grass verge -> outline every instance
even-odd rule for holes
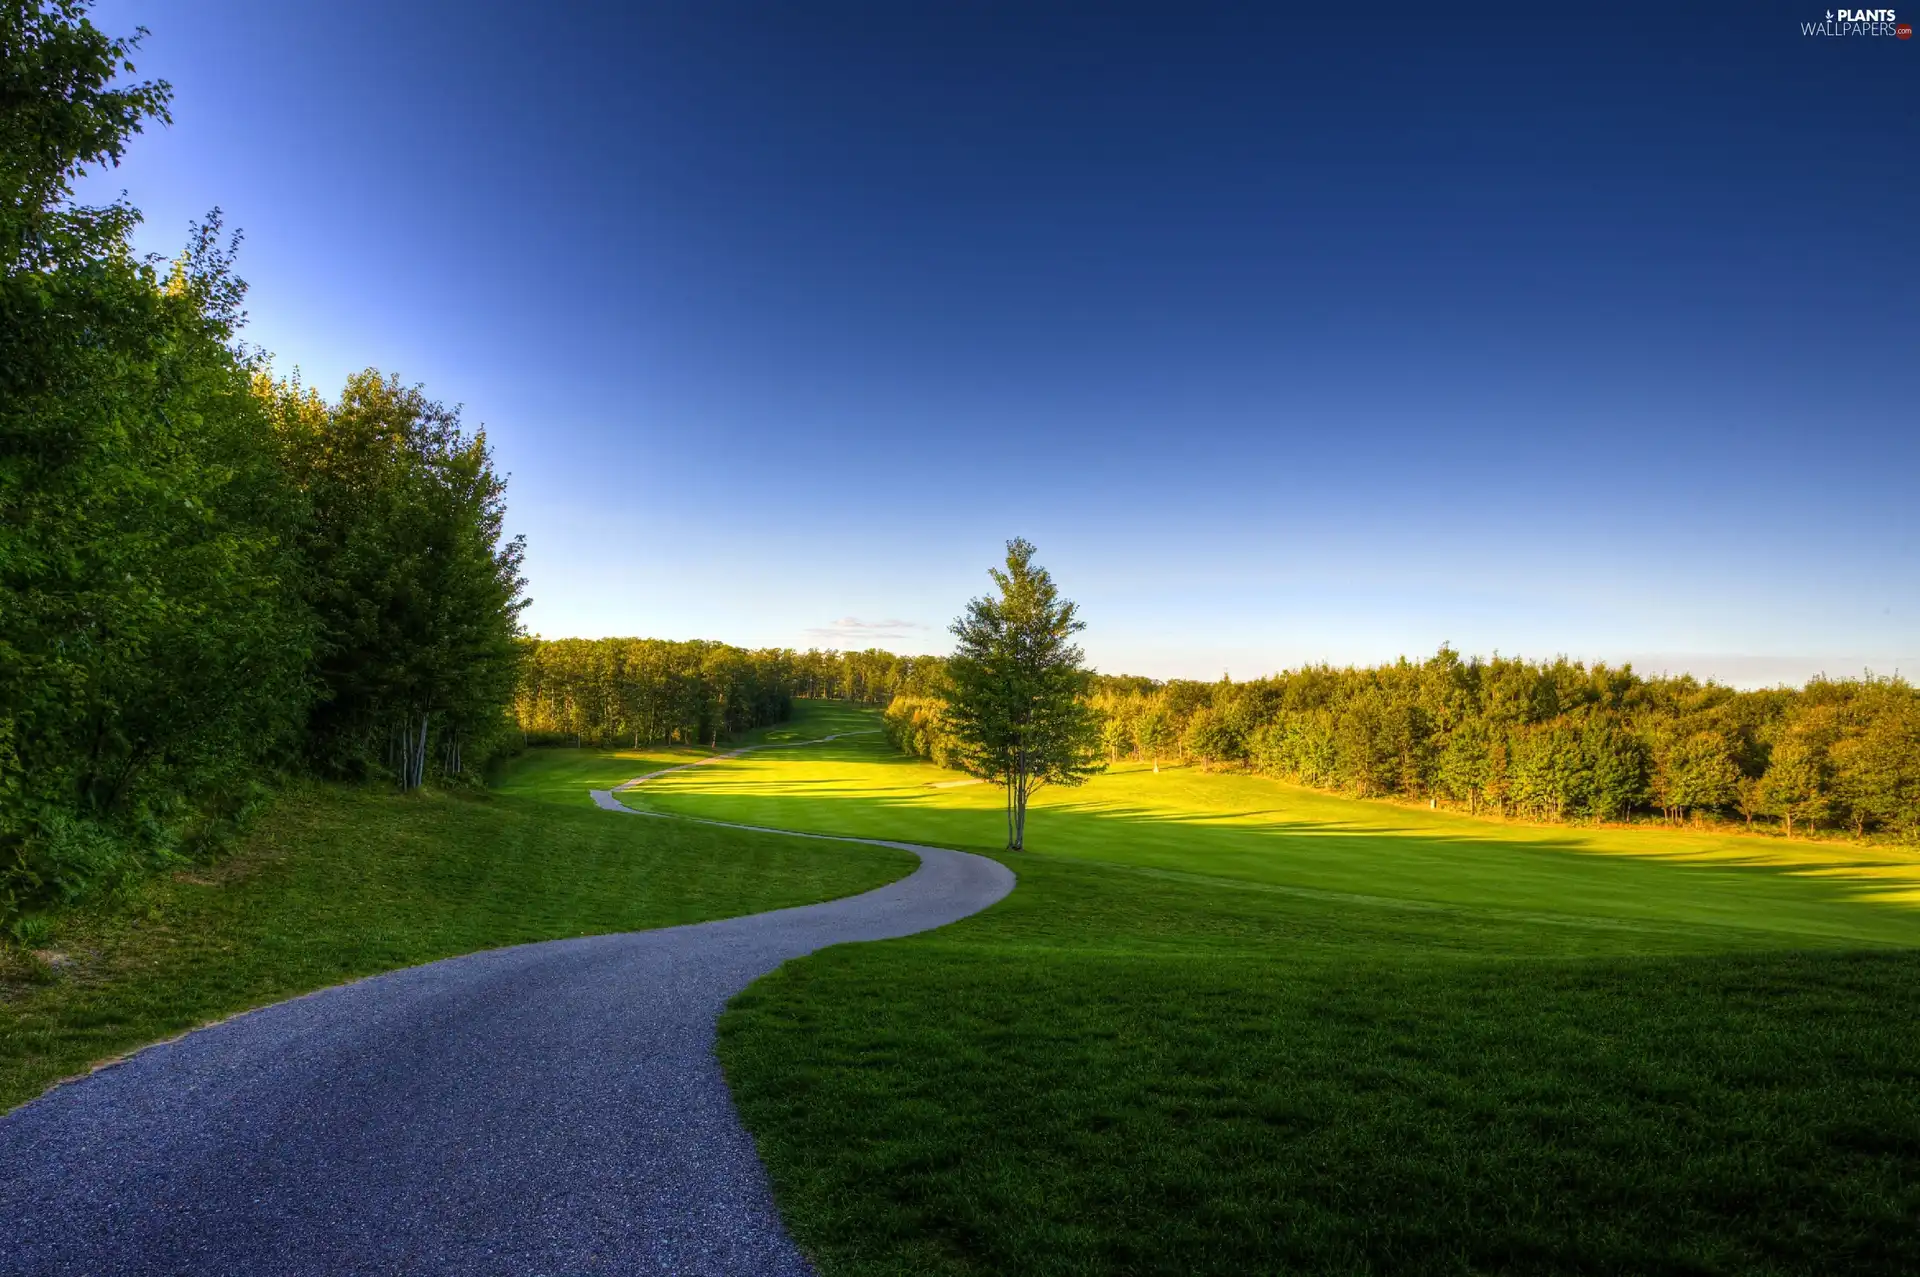
[[[160,876],[126,899],[62,917],[39,961],[14,953],[0,972],[0,1112],[95,1063],[220,1017],[368,974],[504,944],[672,925],[812,902],[867,890],[911,872],[913,857],[887,849],[784,838],[605,814],[588,806],[581,786],[566,807],[518,796],[390,795],[313,785],[284,795],[230,855],[211,867]]]

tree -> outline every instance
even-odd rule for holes
[[[1654,785],[1661,807],[1685,820],[1688,810],[1726,808],[1736,803],[1741,774],[1724,737],[1715,731],[1699,729],[1688,731],[1682,725],[1683,734],[1668,738],[1658,755],[1654,772]]]
[[[166,119],[167,85],[125,82],[135,41],[109,38],[92,25],[78,0],[0,3],[0,766],[0,914],[81,893],[197,845],[256,800],[259,778],[290,742],[307,705],[308,618],[282,583],[298,572],[289,549],[300,501],[280,473],[269,432],[247,389],[252,356],[236,342],[244,286],[233,274],[216,215],[194,229],[187,252],[166,272],[134,252],[128,237],[139,215],[124,203],[88,208],[74,203],[74,180],[91,165],[114,165],[146,121]]]
[[[1606,716],[1596,716],[1590,719],[1583,734],[1583,746],[1591,768],[1588,807],[1594,817],[1603,821],[1618,818],[1649,798],[1650,753],[1641,739]]]
[[[1000,593],[974,599],[952,627],[957,647],[946,668],[951,691],[946,716],[954,735],[963,770],[1005,788],[1008,850],[1022,850],[1028,801],[1045,784],[1078,785],[1102,769],[1098,718],[1086,700],[1091,675],[1072,636],[1084,629],[1074,604],[1061,598],[1049,574],[1034,562],[1035,548],[1023,539],[1008,541],[1005,568],[989,572]]]
[[[1831,779],[1831,767],[1824,744],[1814,732],[1793,732],[1775,744],[1762,784],[1762,795],[1767,813],[1781,819],[1790,838],[1797,820],[1813,825],[1827,809]]]
[[[1868,708],[1869,717],[1863,727],[1835,742],[1830,752],[1834,771],[1833,788],[1858,837],[1864,835],[1868,826],[1911,834],[1920,823],[1920,705],[1905,697],[1904,702],[1881,696],[1887,703]]]
[[[1372,797],[1392,793],[1398,771],[1398,760],[1384,694],[1378,688],[1367,687],[1344,708],[1337,722],[1334,738],[1338,770],[1342,783],[1360,798]]]
[[[139,215],[123,202],[101,207],[79,207],[72,203],[73,183],[90,165],[118,166],[129,141],[150,119],[169,124],[172,87],[164,82],[112,83],[135,69],[130,59],[145,29],[128,38],[109,38],[89,21],[84,0],[13,0],[0,7],[0,194],[0,263],[10,279],[40,276],[36,283],[59,285],[48,273],[96,264],[103,258],[123,256],[126,238]]]
[[[1482,720],[1476,718],[1465,722],[1450,734],[1439,760],[1439,786],[1445,794],[1456,801],[1466,800],[1471,814],[1476,814],[1483,789],[1492,777],[1491,745],[1488,728]]]
[[[504,481],[494,472],[484,433],[466,433],[456,412],[428,399],[420,389],[369,370],[350,377],[338,403],[328,406],[296,385],[260,387],[275,421],[288,472],[308,499],[309,514],[301,537],[307,598],[321,628],[318,673],[324,694],[311,723],[310,753],[325,769],[353,774],[384,763],[405,789],[421,785],[436,730],[446,770],[461,770],[463,743],[496,728],[512,698],[518,675],[523,543],[502,534]],[[607,713],[606,697],[584,707],[598,723]]]
[[[1188,753],[1208,763],[1232,760],[1243,755],[1242,743],[1224,716],[1209,706],[1200,706],[1192,712],[1184,737],[1184,746]]]
[[[1535,815],[1564,819],[1568,813],[1590,810],[1593,800],[1593,772],[1591,759],[1583,746],[1583,742],[1563,720],[1514,733],[1513,796],[1518,805]]]
[[[1166,747],[1171,735],[1170,727],[1165,713],[1157,704],[1139,714],[1133,721],[1133,735],[1138,750],[1150,759],[1154,775],[1159,773],[1158,753]]]
[[[1766,810],[1764,784],[1760,778],[1750,777],[1743,777],[1739,783],[1735,806],[1749,830],[1752,828],[1755,817]]]

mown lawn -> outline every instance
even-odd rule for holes
[[[434,794],[399,796],[315,785],[285,793],[229,855],[213,866],[157,878],[128,899],[76,912],[61,920],[45,948],[60,955],[51,967],[13,952],[0,967],[0,1112],[103,1059],[235,1012],[375,972],[501,945],[678,924],[822,900],[870,889],[912,871],[913,857],[889,849],[747,834],[667,821],[646,821],[594,811],[580,785],[566,805],[515,792],[487,797]],[[523,764],[536,790],[563,759],[535,756]],[[650,754],[628,776],[676,761]]]
[[[1920,921],[1914,857],[1897,850],[1653,829],[1560,829],[1493,824],[1312,794],[1256,778],[1133,769],[1061,795],[1034,819],[1015,894],[988,912],[920,938],[829,950],[790,964],[742,994],[722,1023],[721,1058],[794,1232],[826,1273],[1553,1272],[1806,1273],[1920,1271]],[[997,795],[860,742],[749,757],[675,776],[628,796],[663,808],[784,825],[991,849],[999,832]]]
[[[492,779],[492,792],[509,797],[534,799],[577,809],[591,789],[609,789],[644,774],[713,757],[715,750],[707,747],[649,745],[632,749],[546,748],[531,750],[511,760]],[[873,711],[832,701],[801,702],[800,710],[791,721],[749,731],[718,746],[720,753],[746,748],[795,745],[809,751],[824,747],[810,743],[847,731],[874,735],[878,723]],[[774,755],[785,755],[785,748],[769,751]]]

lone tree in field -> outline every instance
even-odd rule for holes
[[[1077,785],[1101,770],[1099,721],[1085,698],[1090,678],[1081,649],[1070,640],[1084,628],[1073,603],[1061,599],[1049,574],[1033,562],[1035,548],[1022,538],[1008,542],[1005,570],[990,570],[1000,596],[974,599],[951,628],[958,644],[946,670],[950,686],[946,716],[958,746],[962,769],[1005,789],[1008,850],[1023,850],[1025,813],[1031,795],[1045,784]]]

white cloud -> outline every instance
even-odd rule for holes
[[[911,638],[930,632],[931,627],[922,623],[897,619],[869,620],[850,616],[838,619],[824,626],[808,628],[805,632],[810,639],[834,645],[852,643],[858,645],[870,645]]]

